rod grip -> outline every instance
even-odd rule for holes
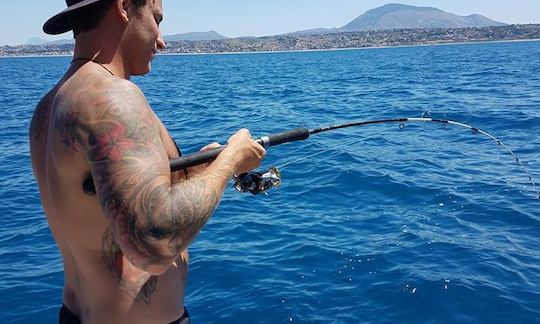
[[[259,138],[257,142],[265,147],[269,147],[278,145],[290,142],[298,141],[307,139],[310,135],[310,131],[304,127],[296,129],[263,137]]]
[[[212,149],[205,151],[199,152],[185,155],[170,161],[170,168],[172,172],[177,171],[198,165],[202,164],[207,163],[213,160],[223,151],[224,147]]]
[[[213,160],[223,151],[224,147],[214,149],[185,155],[170,161],[170,168],[172,172],[178,171],[187,168],[202,164],[207,163]],[[310,130],[303,128],[293,130],[262,137],[256,140],[256,142],[265,147],[276,146],[285,143],[308,139],[310,135]]]

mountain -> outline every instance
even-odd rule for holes
[[[32,37],[34,38],[29,39],[27,43],[27,45],[39,45],[44,44],[49,41],[47,40],[42,38],[36,37]]]
[[[495,26],[505,26],[506,24],[494,21],[484,16],[476,14],[465,16],[461,16],[443,11],[439,9],[430,7],[417,7],[408,5],[392,3],[368,11],[339,29],[339,31],[356,31],[379,30],[404,29],[423,29],[446,28],[482,27]]]
[[[221,40],[228,38],[214,31],[208,31],[206,32],[194,32],[179,34],[164,36],[165,42],[184,41],[198,41]]]
[[[70,44],[74,44],[74,39],[63,39],[55,40],[45,39],[37,37],[35,37],[28,40],[27,45],[59,45]]]
[[[506,24],[494,21],[482,15],[474,14],[467,16],[461,16],[443,11],[439,9],[430,7],[419,7],[402,4],[392,3],[368,11],[358,17],[342,27],[338,28],[318,28],[299,31],[283,34],[289,36],[304,36],[328,34],[342,32],[377,30],[408,29],[458,28],[473,27],[507,26]],[[199,41],[224,40],[229,38],[214,31],[209,31],[205,32],[194,32],[163,36],[166,42],[185,41]],[[58,45],[75,43],[73,39],[65,39],[53,41],[40,38],[33,38],[28,41],[28,45]],[[238,37],[239,39],[251,38],[251,36]]]

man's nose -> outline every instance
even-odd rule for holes
[[[158,50],[164,50],[166,48],[166,44],[164,39],[161,33],[161,31],[159,35],[159,36],[156,43],[157,43],[157,46]]]

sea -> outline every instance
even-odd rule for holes
[[[191,245],[191,262],[185,302],[194,323],[540,323],[540,200],[534,186],[512,155],[494,140],[465,128],[428,123],[390,123],[351,128],[315,135],[307,140],[270,148],[260,170],[281,166],[282,184],[259,196],[237,192],[230,183],[216,212]],[[150,75],[132,78],[186,154],[214,141],[224,143],[237,129],[246,128],[256,137],[302,127],[316,127],[356,121],[421,116],[429,112],[431,117],[460,121],[490,133],[515,152],[534,181],[540,181],[540,41],[320,51],[207,55],[156,56]],[[69,57],[0,58],[0,323],[55,323],[62,300],[63,274],[62,261],[46,221],[31,168],[27,134],[32,111],[42,96],[60,79],[69,64]]]

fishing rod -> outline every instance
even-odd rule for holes
[[[405,128],[405,123],[439,123],[443,129],[450,125],[457,126],[471,130],[472,134],[481,134],[486,136],[496,142],[498,146],[503,147],[514,159],[528,177],[529,181],[532,185],[539,199],[540,199],[540,192],[533,178],[517,155],[506,145],[500,140],[486,131],[461,122],[447,119],[439,119],[427,117],[424,113],[422,117],[414,118],[402,118],[371,120],[359,121],[310,129],[306,128],[300,128],[258,138],[256,142],[263,146],[265,149],[286,143],[300,141],[308,139],[312,135],[352,127],[360,127],[369,125],[393,123],[399,123],[400,130]],[[260,172],[252,172],[237,176],[235,176],[235,188],[242,192],[250,192],[254,194],[265,192],[269,189],[281,183],[281,176],[278,168],[272,167],[266,171]],[[214,149],[185,155],[175,159],[171,160],[170,165],[171,171],[177,171],[212,161],[223,151],[224,147]]]

